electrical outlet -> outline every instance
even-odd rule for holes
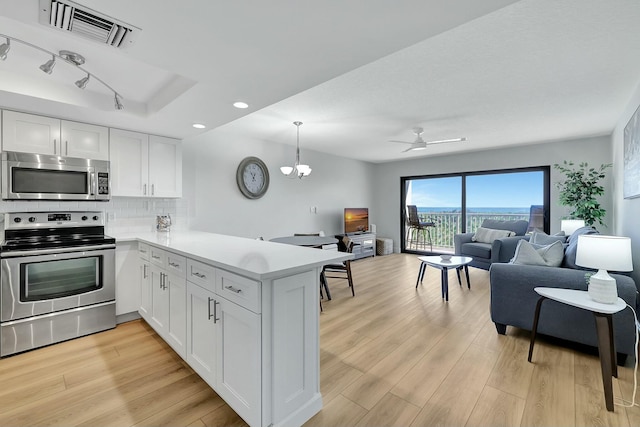
[[[116,213],[114,212],[108,212],[107,217],[109,222],[110,221],[115,221],[116,219]]]
[[[315,206],[311,206],[310,209],[310,213],[315,214],[317,214],[317,207]]]

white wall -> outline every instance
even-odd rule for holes
[[[307,150],[301,145],[301,158],[314,169],[310,176],[301,180],[286,178],[279,170],[280,166],[293,164],[295,159],[295,147],[273,142],[240,138],[222,127],[183,142],[183,185],[184,197],[188,200],[189,222],[192,229],[253,238],[261,237],[265,239],[297,233],[323,231],[328,235],[343,232],[343,208],[348,207],[372,207],[374,198],[371,184],[374,165]],[[256,200],[247,199],[240,192],[236,183],[236,170],[241,160],[249,156],[254,156],[263,160],[269,169],[270,185],[266,195]],[[310,206],[317,206],[317,214],[310,213]],[[370,219],[374,224],[377,219],[373,215]]]
[[[628,199],[623,199],[624,160],[623,162],[624,148],[624,129],[633,114],[640,104],[640,84],[633,93],[627,106],[620,118],[612,135],[612,147],[614,167],[613,182],[614,206],[615,228],[612,234],[631,237],[634,269],[633,277],[637,284],[640,282],[640,231],[638,218],[640,218],[640,198]]]
[[[557,204],[558,194],[555,183],[562,179],[562,175],[553,168],[553,164],[571,160],[575,163],[586,162],[591,166],[598,166],[604,163],[611,163],[610,136],[603,136],[576,140],[560,141],[531,145],[457,154],[445,156],[437,156],[376,165],[374,180],[375,195],[374,212],[379,236],[388,237],[394,239],[394,251],[399,252],[400,246],[400,214],[403,208],[400,198],[400,177],[514,168],[540,166],[551,166],[551,201],[550,212],[551,232],[559,231],[561,218],[569,213],[568,208]],[[608,211],[604,221],[608,227],[597,226],[601,231],[611,230],[613,217],[612,192],[607,190],[600,203]],[[609,190],[612,172],[602,182],[605,188]]]

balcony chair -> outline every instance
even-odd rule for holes
[[[406,239],[407,247],[414,243],[417,249],[420,244],[420,236],[422,236],[422,243],[423,249],[426,245],[426,239],[428,236],[428,242],[430,246],[430,251],[433,251],[433,243],[430,228],[435,227],[436,223],[432,221],[424,222],[420,221],[416,205],[407,205],[407,226],[408,224]]]
[[[351,288],[352,296],[355,296],[351,267],[351,260],[346,260],[339,264],[329,264],[324,266],[320,275],[320,287],[321,297],[323,288],[327,295],[327,299],[331,301],[331,297],[327,280],[329,278],[346,279],[350,288]],[[354,245],[354,242],[347,236],[343,236],[342,241],[346,249],[345,252],[352,253]]]

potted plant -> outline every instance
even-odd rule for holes
[[[559,199],[560,204],[571,207],[572,210],[569,215],[571,218],[584,220],[586,225],[593,226],[597,220],[600,225],[605,225],[602,220],[607,211],[601,207],[597,197],[604,194],[604,187],[598,183],[600,180],[605,178],[605,171],[613,165],[609,164],[603,164],[598,168],[590,168],[586,162],[581,163],[575,168],[573,162],[564,160],[563,164],[554,164],[554,167],[566,176],[566,180],[556,183],[556,185],[560,192]]]

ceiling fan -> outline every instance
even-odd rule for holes
[[[443,143],[455,142],[459,142],[466,141],[466,138],[459,138],[440,140],[428,141],[424,141],[421,135],[424,130],[422,127],[415,127],[412,129],[416,137],[415,141],[411,142],[395,140],[391,140],[388,142],[394,142],[399,143],[410,144],[410,147],[403,151],[404,152],[426,149],[427,145]]]

